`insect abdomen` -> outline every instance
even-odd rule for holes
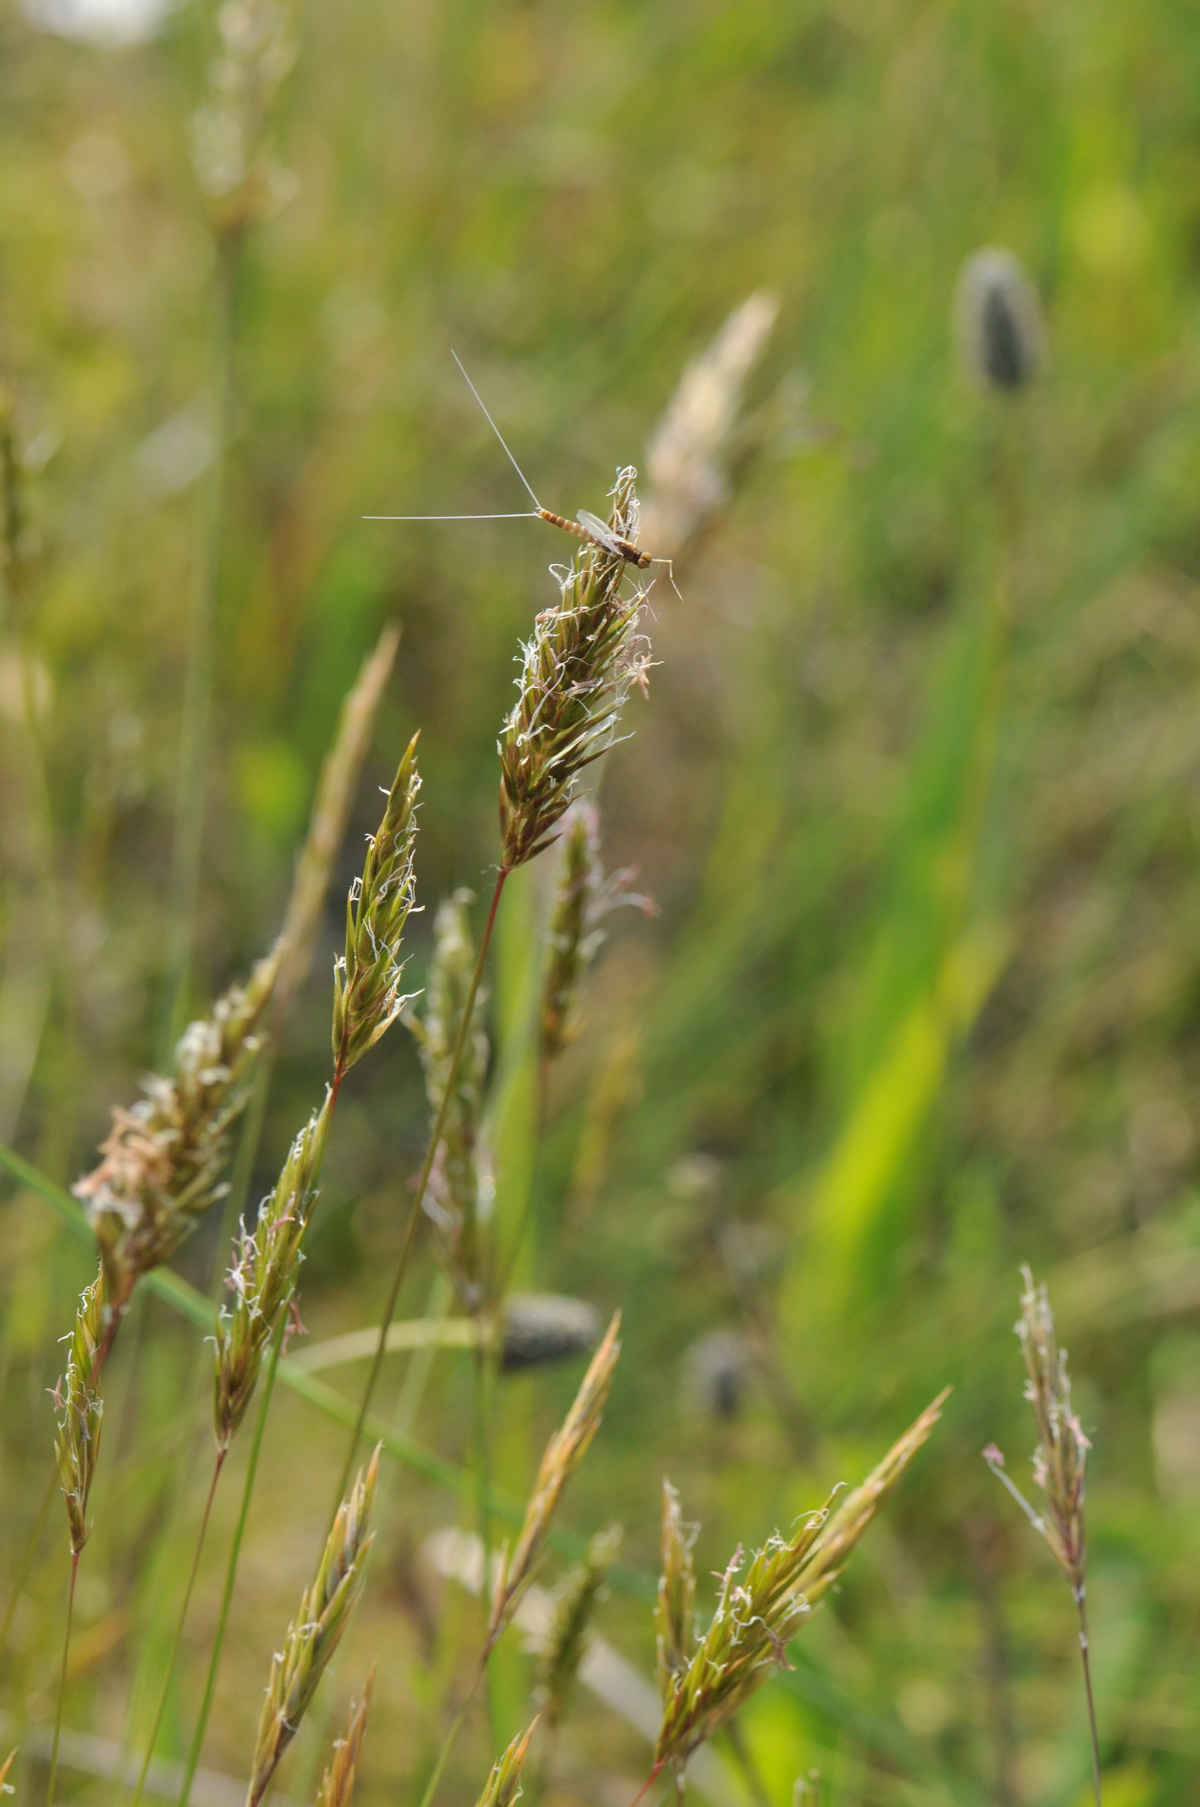
[[[540,518],[549,523],[581,539],[590,541],[594,537],[578,523],[563,517],[544,508],[539,508],[538,513]]]

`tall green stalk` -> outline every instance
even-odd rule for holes
[[[213,699],[217,616],[224,535],[226,457],[232,414],[237,302],[243,236],[233,228],[216,233],[211,355],[212,455],[203,483],[196,574],[189,631],[179,759],[168,937],[163,986],[160,1043],[165,1061],[185,1024],[194,956]]]

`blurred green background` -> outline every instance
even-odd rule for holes
[[[1070,1598],[978,1455],[996,1437],[1020,1474],[1031,1442],[1012,1327],[1022,1259],[1048,1278],[1092,1440],[1090,1608],[1110,1807],[1165,1807],[1193,1798],[1200,1773],[1200,1246],[1195,1089],[1200,1047],[1200,17],[1174,0],[713,0],[298,2],[269,148],[283,175],[238,257],[196,952],[188,1002],[197,1010],[270,943],[339,701],[385,620],[404,627],[315,968],[278,1062],[254,1187],[260,1193],[323,1081],[339,900],[405,738],[420,726],[425,777],[412,974],[419,984],[435,901],[458,884],[484,889],[496,854],[494,745],[520,639],[553,592],[544,566],[563,551],[541,524],[368,525],[364,513],[519,509],[522,493],[448,356],[457,348],[550,508],[600,507],[616,465],[640,461],[683,369],[752,290],[781,299],[728,456],[731,495],[654,602],[655,673],[604,773],[605,861],[636,868],[660,915],[619,914],[590,981],[584,1030],[559,1078],[537,1172],[518,1038],[543,871],[510,888],[491,993],[499,1062],[498,1211],[534,1210],[523,1281],[624,1309],[627,1346],[607,1420],[565,1514],[579,1531],[622,1520],[629,1564],[653,1572],[663,1472],[701,1523],[700,1574],[864,1471],[943,1383],[955,1388],[942,1428],[743,1731],[763,1801],[791,1807],[795,1778],[818,1770],[829,1802],[1077,1806],[1089,1775]],[[3,871],[2,1136],[61,1184],[88,1166],[110,1110],[162,1059],[182,704],[212,451],[214,232],[192,170],[190,123],[209,93],[215,19],[194,2],[115,37],[80,0],[29,11],[0,9],[0,351],[27,476],[29,584],[8,586],[0,640]],[[135,1744],[189,1538],[156,1538],[181,1482],[165,1451],[206,1405],[194,1334],[150,1302],[117,1357],[66,1722],[78,1732]],[[416,1050],[399,1030],[348,1086],[304,1280],[304,1321],[319,1334],[376,1322],[426,1124]],[[370,1595],[333,1695],[381,1656],[362,1800],[400,1799],[427,1762],[462,1627],[419,1554],[425,1533],[457,1516],[453,1494],[394,1469]],[[242,1775],[270,1654],[318,1544],[345,1439],[294,1399],[277,1404],[206,1763]],[[3,1209],[3,1555],[11,1575],[33,1523],[51,1443],[48,1386],[89,1259],[33,1193],[7,1184]],[[957,364],[951,304],[962,260],[984,243],[1011,245],[1043,296],[1049,355],[1036,384],[1012,400],[973,391]],[[13,1729],[51,1717],[65,1573],[53,1519],[16,1620],[3,1707]],[[566,1800],[622,1807],[645,1769],[637,1734],[586,1698],[575,1711],[552,1792]],[[506,1380],[499,1393],[497,1484],[519,1497],[573,1378]],[[236,1488],[229,1489],[162,1750],[185,1745]],[[466,1363],[437,1362],[417,1432],[455,1461],[468,1452]],[[600,1626],[647,1673],[654,1660],[647,1606],[616,1589]],[[491,1756],[482,1720],[462,1745],[445,1792],[473,1800]],[[496,1687],[504,1736],[522,1722],[528,1673],[514,1648]],[[82,1802],[120,1794],[81,1766],[62,1785]],[[200,1282],[218,1251],[201,1235],[181,1263]],[[423,1312],[434,1272],[426,1253],[403,1308]],[[316,1758],[301,1743],[287,1788],[302,1798]]]

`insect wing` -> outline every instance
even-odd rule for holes
[[[615,556],[623,556],[622,549],[608,525],[592,512],[585,509],[579,509],[576,519],[589,535],[605,549]]]

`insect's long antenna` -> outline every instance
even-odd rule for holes
[[[368,515],[360,518],[370,521],[434,521],[536,519],[542,518],[533,511],[522,511],[518,513],[424,515]]]
[[[456,352],[451,349],[451,354],[480,408],[504,450],[519,478],[534,504],[535,509],[540,511],[542,506],[516,459]]]

